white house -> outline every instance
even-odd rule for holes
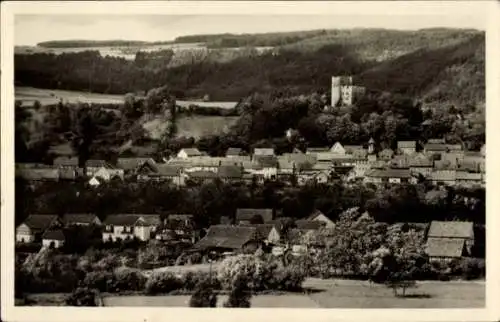
[[[59,226],[60,223],[58,219],[57,215],[41,215],[35,214],[27,217],[16,229],[16,242],[27,243],[33,242],[40,239],[43,233],[49,228]]]
[[[177,158],[186,159],[194,157],[198,157],[204,155],[196,148],[184,148],[179,151],[177,155]]]
[[[108,215],[104,221],[103,241],[110,241],[123,240],[137,238],[144,241],[151,239],[151,234],[161,225],[160,215],[128,214],[117,214],[115,215]]]
[[[43,234],[42,239],[42,245],[46,247],[50,247],[59,248],[63,245],[65,241],[65,237],[62,231],[63,230],[48,230]]]
[[[116,177],[123,179],[124,174],[124,170],[122,169],[110,169],[112,168],[101,167],[94,173],[93,177],[104,180],[104,181],[108,181]]]
[[[342,155],[345,155],[346,153],[346,152],[344,148],[340,142],[337,142],[331,147],[330,152]]]

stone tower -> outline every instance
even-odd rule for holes
[[[348,106],[352,105],[353,99],[353,85],[352,76],[332,76],[331,97],[331,106],[335,106],[339,105]]]

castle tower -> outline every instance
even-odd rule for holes
[[[348,106],[352,105],[353,99],[353,85],[352,76],[332,76],[331,97],[331,106],[336,106],[340,103],[341,105]]]
[[[335,76],[333,77],[332,77],[331,96],[331,106],[334,107],[338,105],[341,97],[340,78]]]
[[[369,138],[371,139],[368,142],[368,154],[374,154],[375,150],[375,142],[373,138]]]

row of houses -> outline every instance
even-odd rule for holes
[[[116,241],[136,238],[143,241],[154,239],[165,241],[184,241],[193,245],[191,251],[196,252],[215,252],[219,254],[241,252],[253,252],[262,247],[268,247],[277,256],[289,250],[296,255],[311,251],[320,245],[306,245],[303,237],[318,230],[335,228],[335,223],[317,209],[307,218],[299,220],[275,216],[276,212],[271,209],[238,209],[234,220],[212,225],[206,230],[199,230],[194,227],[192,214],[171,214],[163,221],[158,214],[122,214],[110,215],[101,223],[98,217],[92,214],[68,214],[61,217],[54,215],[30,215],[16,230],[16,242],[21,243],[41,241],[44,246],[60,247],[65,243],[64,227],[75,225],[95,225],[102,226],[102,241]],[[473,222],[447,221],[434,221],[429,224],[414,224],[425,230],[426,240],[426,252],[432,260],[448,260],[472,255],[476,239]],[[261,220],[257,223],[252,221],[257,215]],[[201,231],[205,231],[205,235],[201,238]],[[287,226],[286,222],[293,224]],[[366,212],[363,216],[369,216]]]

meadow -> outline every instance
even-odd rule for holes
[[[80,102],[85,103],[112,104],[116,104],[123,103],[124,99],[124,95],[115,95],[91,93],[76,91],[44,89],[41,89],[29,87],[15,87],[15,99],[21,101],[23,106],[32,106],[34,102],[38,100],[43,105],[57,104],[62,98],[63,102],[74,103]]]

